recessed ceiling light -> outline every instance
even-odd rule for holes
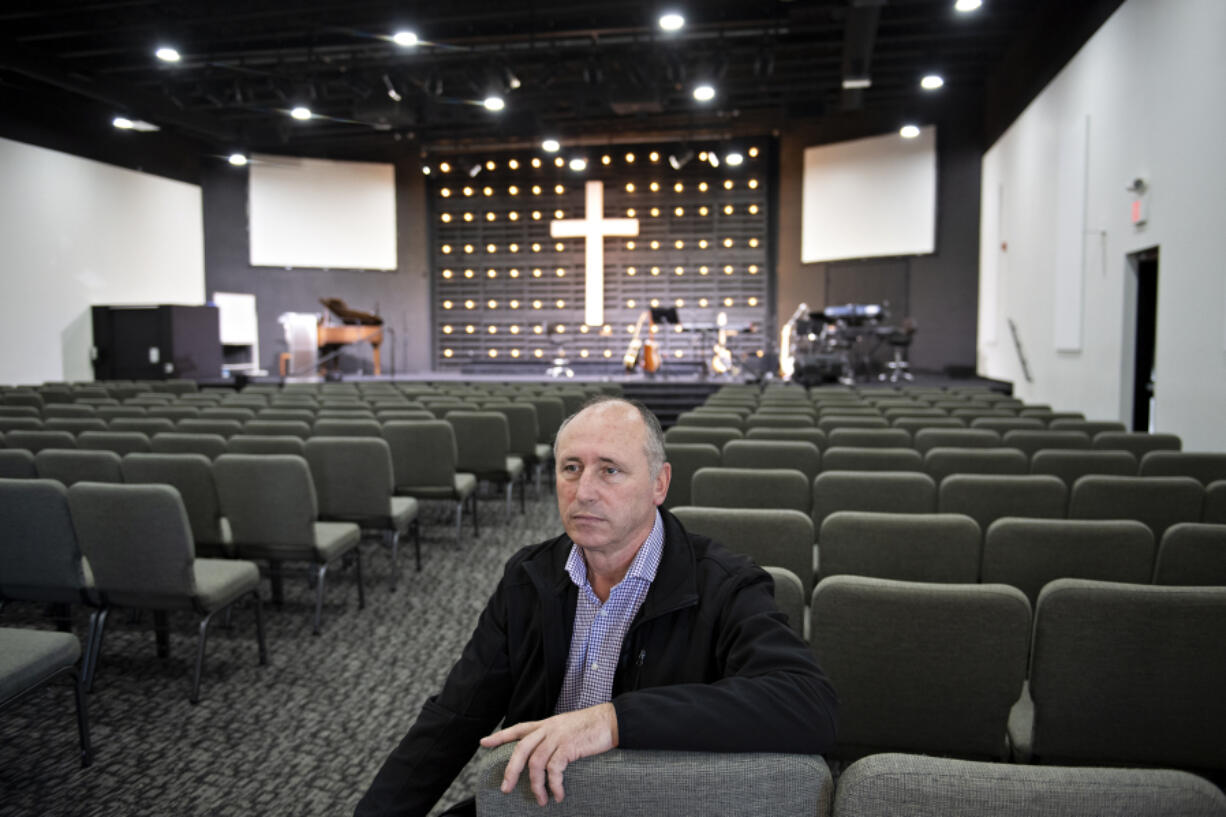
[[[902,137],[908,139],[917,138],[920,134],[920,129],[918,126],[911,124],[907,124],[902,127],[899,132]]]
[[[155,55],[159,59],[166,62],[177,62],[181,60],[181,55],[175,48],[167,46],[157,48]]]
[[[290,111],[290,115],[297,120],[307,120],[311,119],[313,114],[310,109],[304,106],[296,106]]]
[[[935,74],[931,74],[921,78],[921,87],[926,90],[936,90],[944,86],[944,79],[940,76]]]
[[[112,123],[115,128],[127,130],[132,130],[140,132],[155,132],[161,130],[158,125],[139,119],[132,119],[128,117],[120,116],[113,117]]]
[[[697,85],[693,90],[693,95],[696,100],[705,102],[713,99],[716,93],[715,88],[709,84],[704,84]]]
[[[666,31],[676,31],[684,27],[685,19],[680,13],[672,12],[668,12],[660,16],[658,21],[660,28]]]
[[[404,47],[411,47],[417,45],[419,41],[416,33],[412,31],[404,30],[395,33],[392,38],[393,42],[397,45]]]
[[[228,160],[231,165],[239,167],[247,165],[249,161],[247,156],[241,153],[232,153],[228,158]]]
[[[112,123],[115,128],[122,129],[134,129],[134,121],[125,117],[117,116],[113,118]]]
[[[583,158],[576,157],[571,159],[569,163],[569,166],[572,171],[580,172],[587,168],[587,161]]]
[[[544,151],[552,153],[557,151],[561,148],[558,139],[548,138],[542,141],[541,147]]]
[[[956,11],[965,13],[978,10],[982,5],[982,0],[956,0],[954,7]]]
[[[744,158],[742,154],[738,152],[731,152],[725,156],[724,162],[730,166],[738,166],[742,164],[744,160]]]
[[[490,111],[502,111],[505,107],[505,101],[500,97],[496,95],[492,95],[485,98],[482,103],[485,108]]]

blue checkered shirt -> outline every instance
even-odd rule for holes
[[[555,709],[557,714],[585,708],[611,700],[613,683],[623,640],[645,598],[659,566],[664,542],[662,518],[657,510],[653,528],[632,562],[623,580],[611,589],[608,601],[602,604],[593,591],[588,578],[586,563],[578,546],[572,545],[565,570],[579,590],[566,673]]]

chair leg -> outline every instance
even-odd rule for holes
[[[198,646],[191,693],[189,700],[193,705],[199,703],[199,692],[206,645],[208,626],[214,612],[210,612],[203,617],[199,624],[198,631]]]
[[[253,592],[254,600],[257,640],[258,644],[259,664],[264,665],[268,664],[263,612],[262,607],[262,600],[258,588]]]
[[[390,539],[391,553],[390,590],[394,592],[397,588],[399,572],[398,553],[398,548],[400,535],[398,529],[393,529],[389,531],[384,531],[384,539]]]
[[[92,765],[93,755],[89,732],[87,703],[85,695],[83,677],[74,669],[72,673],[80,744],[81,748],[81,764],[82,768]]]
[[[158,657],[164,659],[169,657],[169,624],[167,611],[161,610],[155,610],[153,613],[155,632],[155,636]]]
[[[105,619],[105,608],[94,609],[90,614],[84,654],[82,658],[81,678],[84,690],[88,692],[92,686],[92,676],[101,634],[101,626]]]
[[[95,627],[94,644],[85,686],[86,692],[92,692],[95,675],[102,645],[106,620],[109,612],[109,608],[103,608],[96,612],[97,620]]]
[[[317,570],[316,577],[316,603],[315,607],[313,635],[320,636],[321,628],[322,604],[327,564],[320,564]]]

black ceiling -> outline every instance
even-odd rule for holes
[[[710,137],[783,128],[790,122],[859,111],[925,120],[942,100],[965,99],[981,105],[988,83],[1011,50],[1036,41],[1036,31],[1065,0],[989,0],[974,14],[957,14],[951,0],[767,0],[659,3],[618,0],[452,0],[436,3],[246,0],[57,2],[9,0],[0,12],[0,97],[9,111],[56,109],[58,118],[130,115],[222,151],[246,149],[338,156],[384,156],[413,144],[433,150],[536,141],[549,134],[571,142],[604,142],[664,135]],[[682,9],[688,21],[683,31],[665,35],[655,21],[665,7]],[[711,103],[695,102],[690,90],[700,79],[710,79],[719,91]],[[495,89],[506,94],[507,109],[492,114],[476,102]],[[389,41],[400,28],[415,30],[424,42],[407,50]],[[944,75],[946,87],[932,95],[920,90],[919,79],[930,71]],[[873,83],[866,91],[843,91],[842,79],[851,74],[867,74]],[[178,64],[161,63],[152,52],[160,44],[171,44],[183,54]],[[318,116],[307,123],[290,120],[287,110],[302,103]]]

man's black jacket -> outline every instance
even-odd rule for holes
[[[621,748],[738,752],[823,753],[834,746],[836,695],[807,645],[794,634],[775,605],[770,577],[750,561],[701,536],[689,534],[671,514],[662,510],[666,539],[656,578],[625,638],[612,692]],[[578,592],[564,568],[572,543],[566,535],[522,550],[512,557],[471,638],[439,694],[429,699],[407,735],[390,755],[356,809],[356,817],[425,815],[473,755],[480,739],[497,726],[551,717],[565,674]]]

